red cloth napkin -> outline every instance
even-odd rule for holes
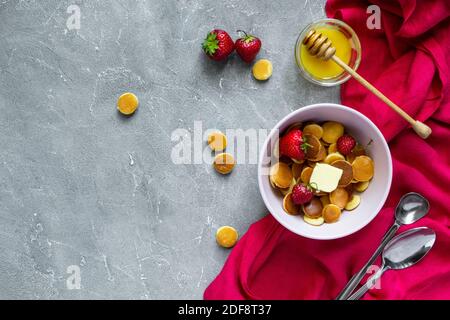
[[[436,1],[393,0],[387,1],[329,0],[326,7],[328,16],[340,19],[348,23],[358,34],[362,44],[363,57],[359,72],[383,92],[419,120],[424,121],[432,128],[433,133],[427,140],[423,140],[412,131],[402,119],[354,80],[348,81],[341,89],[342,103],[358,110],[374,121],[389,141],[393,157],[394,177],[390,195],[384,208],[370,224],[355,234],[338,240],[326,241],[310,240],[296,235],[285,229],[270,215],[252,225],[233,250],[221,272],[205,291],[204,299],[333,299],[366,261],[378,245],[384,233],[393,221],[393,210],[402,194],[412,191],[419,192],[430,200],[431,207],[430,214],[412,226],[403,227],[400,231],[413,227],[426,226],[433,228],[437,234],[437,240],[434,247],[426,258],[417,265],[405,270],[388,272],[382,277],[380,290],[373,289],[363,298],[368,299],[450,299],[450,196],[450,100],[449,96],[450,18],[450,1]],[[371,4],[377,4],[381,9],[382,30],[370,30],[366,27],[367,7]]]

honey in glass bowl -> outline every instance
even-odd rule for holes
[[[301,33],[297,40],[295,51],[295,56],[297,64],[303,76],[308,80],[314,83],[325,86],[331,86],[343,83],[349,79],[350,75],[339,66],[331,60],[325,61],[311,55],[302,41],[309,31],[313,29],[327,37],[332,43],[336,50],[335,54],[344,62],[352,68],[356,70],[359,65],[361,56],[361,49],[359,41],[355,32],[346,24],[340,20],[332,19],[322,19],[307,26]]]

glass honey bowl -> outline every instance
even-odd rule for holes
[[[312,28],[329,38],[336,50],[336,55],[353,69],[356,70],[360,64],[361,56],[361,46],[358,37],[352,28],[340,20],[327,18],[316,21],[306,26],[301,32],[296,42],[295,49],[295,59],[298,67],[302,75],[309,81],[316,84],[324,86],[333,86],[341,84],[347,81],[351,76],[339,66],[331,60],[325,61],[311,55],[302,41]]]

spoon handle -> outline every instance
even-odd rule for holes
[[[366,292],[370,289],[373,288],[377,280],[379,280],[382,275],[386,270],[387,269],[383,266],[371,277],[368,280],[362,287],[348,298],[347,300],[358,300],[363,297]]]
[[[368,269],[374,262],[381,253],[386,245],[394,236],[400,226],[395,222],[390,228],[384,236],[380,245],[379,246],[364,266],[360,270],[359,272],[354,275],[341,292],[337,297],[336,300],[346,300],[361,281],[367,272]]]

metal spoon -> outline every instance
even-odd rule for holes
[[[376,282],[386,270],[398,270],[410,267],[418,262],[428,253],[435,243],[436,235],[432,229],[424,227],[409,230],[397,236],[388,243],[383,252],[382,261],[382,265],[378,271],[355,293],[348,298],[348,300],[356,300],[361,298],[368,290],[374,286]]]
[[[381,243],[374,253],[364,266],[360,270],[359,272],[355,274],[336,298],[338,300],[345,300],[353,291],[358,285],[366,273],[368,269],[374,262],[383,250],[386,245],[394,236],[401,225],[406,225],[411,224],[417,221],[427,214],[429,210],[429,202],[424,197],[417,193],[413,192],[404,195],[400,200],[395,211],[395,222],[386,233],[383,238]]]

